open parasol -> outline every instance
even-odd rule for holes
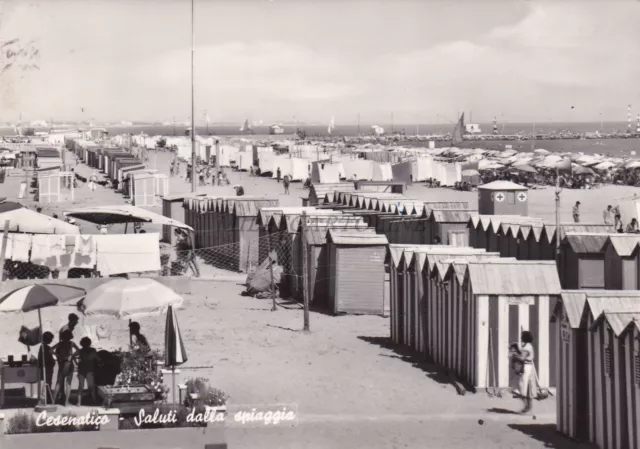
[[[0,298],[0,313],[22,313],[37,310],[40,330],[40,351],[43,351],[42,342],[43,333],[42,326],[41,309],[47,307],[58,305],[58,304],[71,303],[81,298],[86,294],[85,290],[81,288],[58,284],[38,284],[22,287],[11,292]],[[38,383],[40,383],[40,369],[38,369]],[[47,402],[47,396],[45,393],[44,398],[45,406]],[[41,391],[39,386],[38,390],[40,395]]]
[[[119,319],[131,319],[139,317],[156,316],[165,314],[170,306],[178,307],[182,304],[183,298],[167,287],[152,279],[144,278],[125,279],[121,278],[103,284],[88,293],[84,299],[78,304],[78,308],[85,316],[110,316]]]

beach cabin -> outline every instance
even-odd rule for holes
[[[640,235],[634,234],[611,234],[605,244],[604,251],[605,283],[604,288],[608,290],[640,290],[639,273],[638,248],[640,244]]]
[[[156,205],[156,184],[154,175],[149,173],[135,173],[130,175],[132,190],[131,198],[133,206],[146,207],[152,207]]]
[[[36,147],[36,164],[37,168],[41,169],[45,169],[54,167],[60,169],[62,168],[63,164],[60,152],[56,148],[44,147]]]
[[[464,369],[461,377],[469,383],[476,391],[491,388],[508,390],[516,380],[510,366],[508,352],[510,343],[519,341],[521,330],[530,330],[535,336],[534,346],[536,355],[535,364],[540,386],[546,388],[553,385],[550,351],[553,346],[551,340],[556,334],[549,330],[550,318],[561,290],[555,263],[551,261],[517,261],[513,259],[495,259],[469,262],[462,289],[463,317],[462,337],[464,342],[463,363]]]
[[[508,181],[499,181],[494,181],[488,184],[478,186],[478,210],[480,215],[505,215],[528,216],[528,188]]]
[[[260,208],[265,207],[275,207],[280,202],[276,199],[260,198],[247,198],[241,197],[234,199],[228,210],[232,220],[231,230],[233,230],[232,243],[237,244],[237,267],[238,271],[249,272],[252,267],[258,265],[259,243],[259,230],[256,221]]]
[[[344,230],[345,229],[356,232],[369,229],[364,222],[361,217],[345,215],[331,215],[327,216],[311,216],[307,218],[307,229],[323,232],[326,235],[329,229]],[[303,252],[304,242],[302,228],[302,220],[293,219],[290,226],[298,226],[297,231],[293,236],[293,245],[291,249],[293,272],[301,274],[292,278],[291,292],[291,296],[298,300],[303,300],[303,285],[302,274],[304,273],[303,256]],[[287,228],[286,232],[291,232]]]
[[[339,228],[314,228],[307,231],[306,236],[306,242],[308,246],[307,256],[309,299],[313,306],[325,310],[329,310],[329,282],[330,278],[329,259],[327,244],[327,234],[330,229],[349,229],[350,232],[357,232],[371,235],[375,235],[375,231],[371,229],[365,229],[354,226],[350,227],[346,225]]]
[[[514,218],[506,218],[500,221],[497,234],[496,233],[497,245],[497,251],[499,251],[502,257],[514,257],[523,260],[528,260],[525,258],[519,257],[520,251],[524,245],[520,245],[520,226],[526,226],[529,230],[533,224],[537,224],[541,228],[543,223],[541,218],[531,217],[518,217]]]
[[[434,209],[430,214],[428,227],[430,234],[427,241],[434,244],[437,236],[443,245],[449,245],[453,243],[454,235],[457,232],[464,232],[466,236],[466,240],[468,243],[468,224],[472,215],[477,215],[477,210],[442,210]],[[468,246],[466,245],[457,245],[460,246]]]
[[[554,316],[559,338],[556,359],[558,363],[558,377],[556,394],[558,431],[571,438],[584,442],[597,444],[601,448],[631,448],[640,447],[638,424],[640,416],[640,347],[638,343],[638,322],[640,318],[640,291],[612,291],[564,290]]]
[[[596,444],[605,449],[640,448],[640,391],[639,378],[640,362],[638,354],[638,340],[633,338],[638,335],[640,324],[640,303],[632,305],[633,311],[628,309],[622,312],[603,312],[591,328],[593,353],[590,362],[589,371],[594,373],[594,382],[597,404],[602,404],[602,408],[595,407],[596,428],[603,431],[596,433]]]
[[[499,257],[497,253],[488,253],[484,250],[467,247],[438,246],[424,250],[420,249],[416,250],[419,259],[423,258],[421,275],[423,279],[423,289],[422,294],[424,303],[423,308],[425,316],[424,323],[425,328],[422,332],[425,339],[425,352],[435,361],[444,365],[444,355],[448,353],[446,349],[447,345],[445,337],[450,332],[454,331],[453,324],[450,320],[449,314],[454,303],[450,301],[450,296],[452,284],[451,279],[446,277],[446,272],[439,264],[452,260],[469,262],[469,260],[492,259]],[[455,332],[461,331],[461,324]]]
[[[404,281],[405,273],[401,269],[400,263],[405,249],[414,247],[414,245],[394,244],[389,244],[385,260],[386,270],[389,274],[389,292],[390,326],[391,340],[396,344],[405,344],[404,337],[404,332],[403,319],[405,312],[403,307],[404,289]]]
[[[386,247],[388,243],[386,237],[380,235],[357,233],[345,231],[329,230],[327,240],[329,247],[329,300],[330,310],[335,314],[345,313],[358,314],[370,314],[383,315],[385,310],[385,280],[385,261]]]
[[[184,198],[189,195],[181,194],[177,195],[167,195],[162,198],[162,216],[176,220],[183,223],[185,222],[185,210],[183,206],[184,202]],[[162,235],[164,243],[168,243],[173,246],[176,242],[176,237],[172,226],[163,225]]]
[[[559,270],[561,283],[564,289],[605,289],[605,271],[604,248],[609,236],[607,234],[575,233],[568,232],[565,236],[561,243],[560,248]]]
[[[313,184],[310,186],[307,206],[315,206],[326,203],[334,203],[334,194],[338,191],[354,191],[356,190],[352,182],[336,182],[338,183]]]

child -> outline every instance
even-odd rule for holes
[[[71,391],[71,385],[74,369],[73,358],[74,350],[80,350],[72,340],[74,334],[68,329],[61,331],[60,340],[57,344],[53,346],[52,350],[56,356],[58,363],[58,372],[57,381],[54,393],[54,398],[57,398],[60,392],[64,392],[65,398],[65,406],[69,406],[70,395]]]
[[[85,379],[87,382],[87,386],[94,404],[97,402],[94,382],[95,378],[94,375],[98,358],[97,351],[91,346],[92,342],[89,337],[85,337],[80,340],[81,348],[74,354],[74,358],[78,358],[78,396],[77,405],[81,407],[81,401],[84,390]]]
[[[47,403],[53,403],[53,398],[51,396],[52,392],[51,388],[52,384],[53,373],[55,365],[55,360],[53,356],[52,349],[50,345],[54,339],[54,335],[50,332],[45,332],[42,337],[43,341],[41,349],[38,354],[38,366],[42,373],[42,377],[45,381],[45,388],[47,399]]]

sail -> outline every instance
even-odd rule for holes
[[[209,124],[211,123],[210,117],[207,111],[206,110],[204,114],[206,123]]]
[[[498,119],[494,118],[493,125],[493,134],[497,135],[498,133],[498,127],[497,120]]]
[[[463,133],[465,128],[464,119],[464,113],[462,113],[458,122],[455,128],[454,129],[452,136],[452,145],[454,145],[463,141]]]
[[[251,126],[248,119],[245,119],[245,120],[243,124],[240,129],[240,131],[249,131],[251,130]]]
[[[335,127],[335,122],[334,117],[331,117],[330,124],[329,122],[328,130],[327,130],[330,135]]]

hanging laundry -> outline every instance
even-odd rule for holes
[[[66,239],[64,235],[53,235],[35,234],[32,239],[31,262],[33,264],[46,266],[52,270],[59,270],[61,268],[61,257],[66,256]]]
[[[90,235],[69,235],[65,237],[65,254],[60,257],[60,263],[61,269],[81,268],[88,269],[94,269],[97,263],[97,245],[95,239]]]
[[[7,242],[6,254],[5,255],[6,260],[12,260],[18,262],[29,262],[29,251],[31,250],[32,238],[32,234],[23,234],[11,233]]]
[[[148,272],[161,270],[160,258],[159,239],[159,233],[145,233],[140,234],[100,235],[93,236],[97,242],[97,270],[104,276],[108,276],[114,274]]]

